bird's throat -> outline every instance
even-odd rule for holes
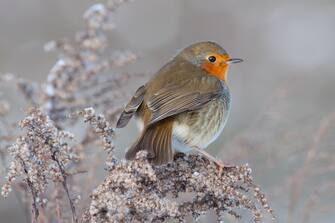
[[[227,82],[227,76],[229,68],[229,65],[225,64],[224,65],[222,64],[218,65],[207,62],[202,65],[202,68],[208,72],[210,74],[215,76],[221,80]]]

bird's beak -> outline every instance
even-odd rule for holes
[[[243,60],[238,58],[233,58],[226,60],[225,63],[228,64],[233,64],[243,62]]]

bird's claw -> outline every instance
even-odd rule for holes
[[[212,161],[217,165],[219,171],[219,175],[221,175],[222,174],[224,170],[229,170],[235,167],[234,165],[227,163],[225,163],[220,160],[215,159],[215,160]]]

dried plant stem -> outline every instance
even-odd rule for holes
[[[320,142],[331,126],[335,121],[335,112],[333,112],[321,120],[320,123],[318,130],[316,131],[312,141],[311,145],[308,150],[305,160],[302,167],[293,175],[293,177],[291,185],[291,194],[289,203],[288,214],[287,222],[289,223],[293,222],[293,215],[296,208],[298,202],[300,198],[303,185],[303,183],[310,169],[310,165],[311,163],[316,157],[318,150]]]
[[[39,211],[37,203],[37,196],[38,198],[37,192],[36,192],[32,182],[30,181],[27,168],[26,169],[25,164],[22,158],[21,160],[20,158],[21,164],[24,168],[23,168],[25,175],[26,173],[26,178],[27,184],[31,192],[32,196],[32,222],[34,223],[38,223]]]
[[[62,185],[66,193],[66,195],[68,199],[71,210],[73,222],[78,223],[78,219],[76,213],[75,206],[72,199],[71,198],[67,184],[67,175],[65,169],[61,163],[56,157],[54,152],[52,156],[52,158],[57,164],[63,178]]]
[[[65,168],[61,162],[57,157],[57,152],[59,152],[60,148],[53,148],[55,147],[51,142],[50,144],[50,140],[48,137],[45,141],[46,145],[49,145],[51,153],[51,158],[57,165],[62,176],[62,185],[68,199],[71,210],[73,222],[78,223],[78,218],[77,218],[75,206],[72,199],[71,198],[67,184],[67,178],[68,174],[66,173]],[[40,136],[43,137],[43,134],[42,134],[37,131],[35,133]],[[55,146],[57,147],[59,147],[60,146]]]

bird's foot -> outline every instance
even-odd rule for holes
[[[217,159],[213,160],[213,161],[217,166],[219,171],[219,175],[221,175],[222,174],[224,170],[229,170],[235,167],[234,165],[227,163]]]
[[[198,147],[194,147],[196,151],[203,155],[204,156],[209,160],[216,164],[219,170],[219,174],[221,175],[224,169],[230,169],[236,167],[233,165],[228,163],[224,163],[224,162],[216,158],[202,149]]]

